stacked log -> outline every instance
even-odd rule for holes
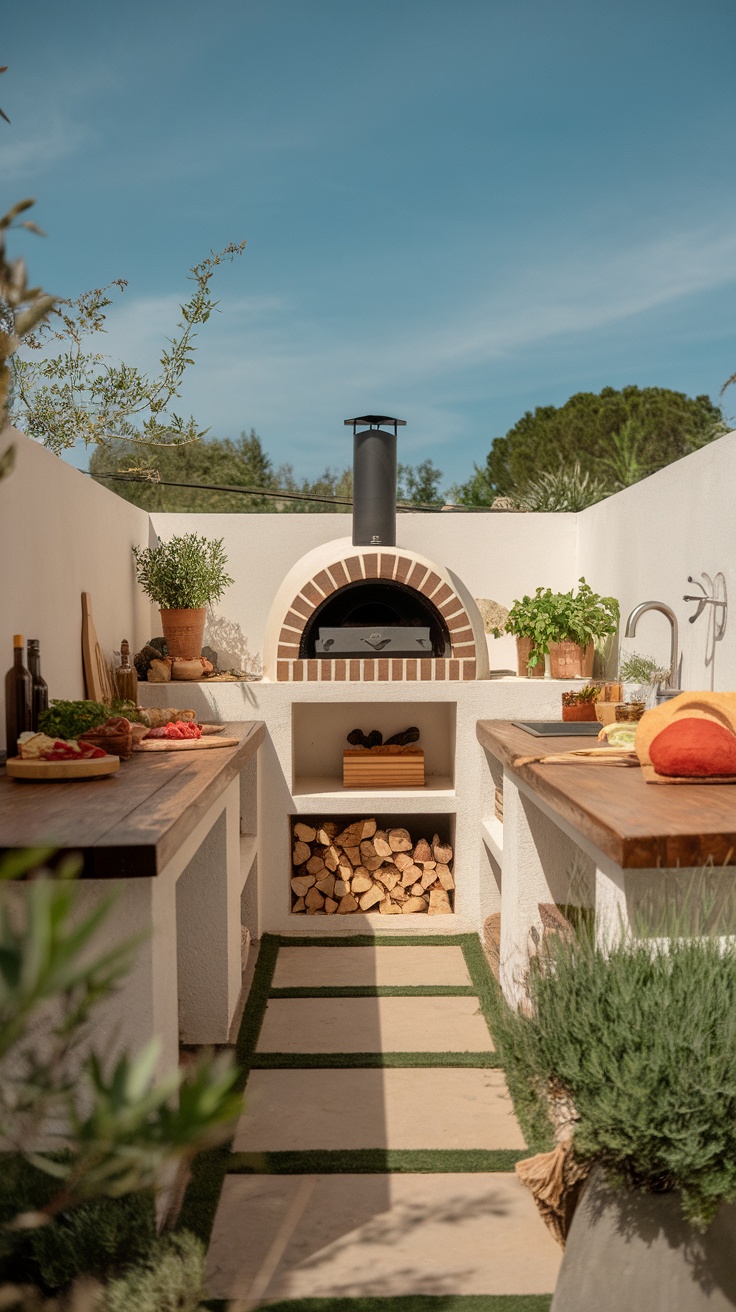
[[[292,824],[292,913],[318,915],[379,913],[385,915],[417,914],[446,915],[454,911],[453,847],[434,834],[430,842],[425,838],[413,839],[406,828],[379,829],[376,819],[364,819],[343,827],[337,822],[326,820],[312,825],[296,819]]]

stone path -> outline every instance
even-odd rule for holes
[[[246,1091],[245,1106],[232,1146],[232,1170],[225,1176],[208,1253],[208,1286],[211,1298],[234,1299],[237,1312],[287,1299],[328,1298],[349,1312],[351,1298],[420,1295],[531,1295],[552,1293],[562,1255],[512,1168],[525,1146],[460,945],[423,945],[420,939],[409,946],[280,946]],[[485,1154],[502,1169],[477,1169]],[[339,996],[340,990],[360,991],[371,996]],[[392,1065],[378,1066],[382,1053]]]

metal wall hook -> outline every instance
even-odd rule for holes
[[[705,583],[699,582],[689,575],[687,581],[701,589],[701,595],[684,595],[683,600],[689,602],[697,602],[697,608],[694,614],[688,618],[692,625],[699,618],[707,604],[722,610],[723,614],[716,626],[715,641],[719,640],[725,631],[727,604],[727,593],[725,576],[719,571],[713,580],[705,571],[701,576]]]

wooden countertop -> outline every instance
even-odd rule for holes
[[[531,755],[558,754],[591,744],[590,738],[536,737],[506,721],[478,721],[477,739],[493,756],[516,772],[521,780],[572,827],[623,868],[657,868],[699,866],[711,860],[717,865],[736,865],[736,785],[682,785],[646,784],[639,769],[576,763],[514,766],[518,758]]]
[[[113,777],[59,782],[31,782],[12,780],[0,769],[0,854],[21,848],[47,846],[83,854],[83,878],[152,877],[159,873],[194,829],[217,798],[262,743],[265,731],[262,721],[228,723],[222,733],[240,739],[237,746],[199,752],[135,753]]]

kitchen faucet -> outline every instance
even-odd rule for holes
[[[632,610],[626,622],[625,637],[634,637],[638,620],[645,612],[654,610],[664,614],[669,621],[671,628],[670,670],[667,684],[664,690],[660,690],[659,697],[666,697],[675,695],[681,690],[677,688],[678,668],[678,624],[676,616],[672,609],[666,604],[658,601],[648,601],[640,604]]]

